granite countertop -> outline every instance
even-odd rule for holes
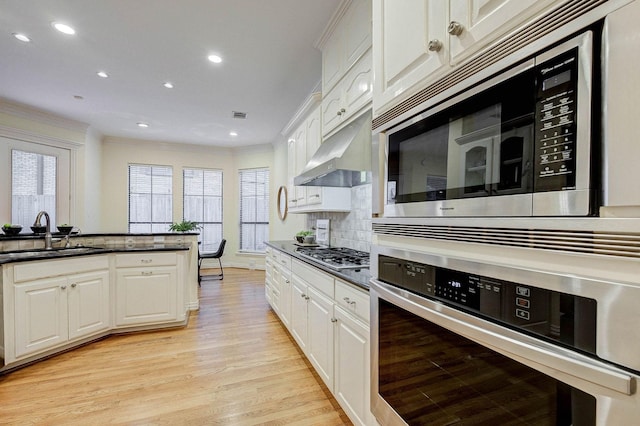
[[[189,250],[190,245],[186,244],[136,244],[132,245],[111,245],[104,247],[87,247],[79,246],[67,248],[55,248],[48,250],[42,248],[19,250],[7,252],[0,252],[0,264],[29,261],[43,260],[77,256],[81,256],[120,252],[162,251]]]
[[[369,269],[350,269],[336,270],[326,267],[301,256],[296,251],[297,247],[293,241],[269,241],[265,244],[273,248],[281,251],[299,260],[324,271],[332,275],[366,290],[369,290],[369,285],[370,273]]]

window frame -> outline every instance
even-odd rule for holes
[[[222,169],[217,169],[197,167],[183,167],[182,180],[182,210],[183,220],[196,221],[199,226],[206,226],[206,224],[219,225],[220,229],[219,239],[208,242],[206,238],[206,234],[201,227],[198,237],[201,252],[211,252],[216,250],[224,236],[224,173]],[[202,205],[203,210],[202,213],[203,220],[197,220],[187,216],[186,207],[187,206],[186,199],[187,195],[185,191],[186,182],[185,175],[186,171],[199,171],[203,172],[203,194],[199,195],[203,198]],[[204,221],[205,216],[205,203],[204,198],[207,194],[204,194],[205,178],[204,172],[210,172],[219,173],[220,177],[220,195],[214,195],[209,197],[220,197],[220,222]],[[192,197],[196,195],[189,194],[188,196]]]
[[[148,164],[136,163],[128,163],[127,170],[127,191],[128,195],[127,202],[127,231],[132,234],[131,227],[132,223],[139,225],[148,223],[151,229],[145,232],[135,231],[133,233],[154,233],[169,232],[169,228],[173,222],[173,201],[174,193],[173,189],[174,181],[173,166],[169,165]],[[143,167],[151,167],[151,180],[150,184],[151,192],[149,193],[151,196],[149,204],[151,208],[150,215],[150,221],[141,221],[131,222],[131,194],[131,168],[136,166]],[[171,182],[168,188],[170,192],[162,195],[169,195],[170,205],[168,210],[170,211],[170,217],[168,221],[154,221],[153,198],[153,168],[161,168],[171,170]],[[154,225],[166,225],[165,230],[154,230]],[[144,193],[134,193],[137,194],[146,194]]]
[[[238,169],[239,195],[239,252],[248,253],[265,253],[266,245],[264,242],[257,243],[256,233],[257,227],[254,230],[254,247],[244,247],[243,229],[243,225],[266,225],[266,238],[268,241],[270,220],[270,169],[267,167],[258,167],[256,168]],[[243,189],[243,174],[248,172],[266,172],[266,181],[264,184],[264,197],[266,206],[264,210],[266,221],[244,221],[243,218]],[[257,209],[258,207],[258,191],[255,191],[256,202],[254,204],[256,208],[256,219],[258,215]],[[256,186],[258,183],[256,178]]]

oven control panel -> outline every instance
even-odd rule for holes
[[[578,296],[460,271],[439,267],[387,256],[379,255],[378,262],[378,278],[382,281],[422,296],[437,300],[475,315],[508,325],[521,330],[567,344],[573,347],[595,353],[596,300]],[[576,312],[580,312],[580,318],[576,318]]]

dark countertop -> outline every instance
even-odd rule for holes
[[[299,260],[341,279],[369,291],[369,285],[370,273],[369,269],[346,269],[338,271],[326,267],[301,256],[296,251],[297,247],[293,241],[269,241],[265,244],[275,249],[283,252]]]
[[[0,252],[0,264],[29,261],[55,259],[67,257],[92,255],[119,252],[169,251],[184,250],[189,250],[190,245],[186,244],[135,244],[133,245],[111,245],[108,247],[82,247],[82,246],[67,248],[54,248],[50,250],[42,249],[29,249],[6,252]]]

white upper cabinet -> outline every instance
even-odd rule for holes
[[[508,31],[518,26],[547,8],[555,1],[552,0],[449,0],[450,8],[450,18],[448,29],[450,36],[450,58],[452,66],[459,63],[476,52],[485,45],[497,39]]]
[[[373,99],[373,113],[375,118],[447,74],[451,69],[481,52],[483,48],[560,2],[552,0],[405,0],[401,2],[389,0],[373,0],[373,58],[375,77]]]
[[[447,5],[445,1],[413,0],[404,0],[400,2],[389,0],[373,0],[373,58],[375,74],[373,101],[374,116],[390,107],[393,101],[426,78],[434,79],[443,74],[448,66]]]
[[[327,94],[371,46],[371,0],[352,0],[348,6],[336,27],[327,40],[323,48],[322,69],[322,79],[323,94]]]

